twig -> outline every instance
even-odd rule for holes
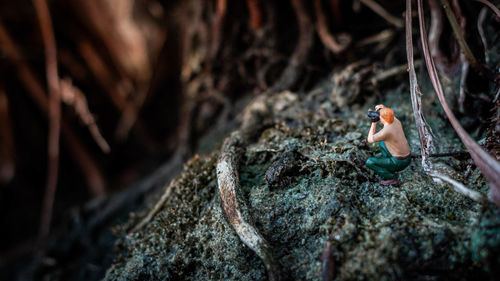
[[[497,20],[500,20],[500,10],[494,5],[490,2],[486,0],[474,0],[481,3],[489,7],[495,14],[497,18]]]
[[[27,65],[21,54],[5,29],[0,22],[0,46],[12,61],[18,76],[26,90],[45,117],[48,117],[49,108],[48,107],[48,100],[41,83],[37,80],[36,76]],[[70,126],[62,119],[61,133],[75,162],[80,166],[81,170],[85,177],[88,186],[94,196],[102,195],[105,191],[105,181],[103,176],[94,160],[89,155],[89,153],[81,142],[72,131]]]
[[[486,198],[480,193],[476,191],[472,190],[468,188],[464,185],[444,175],[437,173],[430,173],[431,177],[438,178],[451,184],[453,187],[455,191],[468,197],[473,200],[478,202],[482,202],[486,201]]]
[[[49,233],[52,214],[52,210],[57,183],[59,159],[59,144],[61,121],[60,94],[59,78],[57,68],[57,61],[56,44],[50,14],[46,0],[33,0],[41,30],[45,50],[46,68],[46,72],[49,96],[49,125],[48,148],[48,169],[45,196],[43,201],[42,214],[40,225],[40,240],[42,241],[47,237]]]
[[[7,183],[11,181],[15,174],[15,148],[10,116],[9,111],[9,106],[7,96],[4,90],[0,86],[0,183]]]
[[[429,75],[439,100],[451,124],[462,141],[469,151],[476,165],[488,180],[490,184],[490,198],[500,207],[500,164],[491,156],[480,147],[469,135],[460,124],[446,102],[440,81],[434,63],[434,61],[430,53],[428,44],[426,31],[424,23],[423,5],[421,0],[417,0],[420,32],[423,51]]]
[[[130,127],[133,126],[144,144],[151,150],[155,145],[148,137],[143,124],[137,115],[139,109],[136,107],[125,98],[127,95],[127,86],[128,82],[124,80],[117,82],[116,79],[117,79],[91,43],[90,41],[80,38],[77,45],[80,52],[95,78],[98,84],[102,87],[112,103],[122,114],[120,122],[116,131],[116,137],[124,137]]]
[[[488,8],[483,7],[480,12],[478,18],[477,26],[478,32],[480,36],[483,45],[485,60],[485,62],[488,64],[490,60],[489,58],[488,51],[488,46],[483,27],[484,20],[486,19],[487,9]]]
[[[453,33],[457,41],[460,48],[466,57],[472,68],[473,68],[480,73],[484,73],[484,69],[480,65],[479,63],[473,54],[464,38],[463,33],[462,35],[462,30],[449,4],[448,0],[440,0],[445,11],[445,13],[452,28]]]
[[[393,25],[398,28],[403,28],[404,24],[404,22],[400,19],[392,15],[376,2],[373,0],[360,0],[360,1],[371,9],[377,14]]]
[[[376,84],[389,78],[405,72],[409,71],[408,64],[402,64],[404,65],[396,66],[378,73],[373,77],[369,80],[372,85],[376,85]],[[418,61],[414,62],[414,67],[419,67],[423,64],[421,60],[416,60]]]
[[[142,219],[129,233],[137,232],[138,231],[144,227],[147,223],[151,221],[151,220],[162,207],[170,196],[172,192],[176,179],[174,179],[170,181],[170,182],[165,188],[160,198],[155,204],[153,208],[148,212],[147,216]]]
[[[104,153],[110,153],[110,148],[108,144],[101,134],[95,120],[88,107],[87,101],[84,94],[77,88],[73,85],[71,79],[67,78],[60,81],[61,95],[63,102],[73,107],[76,113],[80,119],[88,128],[91,134],[95,141]]]
[[[465,111],[464,105],[466,96],[466,83],[467,77],[469,70],[469,63],[461,56],[462,65],[461,72],[459,88],[459,100],[458,98],[459,108],[460,112],[464,113]]]
[[[459,96],[458,100],[459,106],[459,111],[463,113],[464,111],[465,113],[464,104],[466,96],[466,81],[469,69],[469,64],[465,57],[465,55],[461,52],[459,58],[462,65],[461,70],[460,80],[459,87]],[[466,30],[466,19],[463,15],[458,0],[453,0],[452,3],[454,11],[458,19],[458,22],[460,26],[462,35],[465,36]]]
[[[126,100],[127,91],[124,85],[128,83],[122,80],[120,84],[116,82],[117,78],[112,73],[90,41],[79,39],[78,46],[79,50],[97,81],[109,96],[111,101],[120,111],[122,115],[117,131],[116,136],[123,137],[128,129],[136,122],[137,116],[137,111],[131,103]]]
[[[323,8],[321,6],[321,0],[315,0],[314,3],[315,11],[317,18],[316,27],[319,37],[323,44],[335,54],[341,53],[343,51],[348,47],[352,40],[351,36],[347,34],[343,34],[339,37],[340,41],[339,43],[332,34],[328,30],[326,18],[323,12]]]
[[[374,35],[362,39],[355,44],[356,47],[360,47],[368,45],[375,43],[381,43],[389,40],[395,36],[395,32],[394,31],[390,29],[386,29]]]

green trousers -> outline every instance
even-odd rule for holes
[[[409,155],[407,158],[401,159],[396,158],[391,155],[383,141],[381,141],[378,143],[382,153],[382,157],[371,157],[366,160],[366,166],[373,170],[385,180],[397,179],[397,175],[395,173],[404,169],[409,165],[411,161],[411,157]]]

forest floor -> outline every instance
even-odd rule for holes
[[[393,108],[396,116],[403,124],[413,155],[419,155],[419,142],[407,87],[401,86],[367,99],[362,106],[339,107],[332,101],[337,99],[332,80],[326,80],[304,96],[287,91],[259,97],[254,101],[267,105],[272,125],[242,148],[245,152],[238,171],[243,201],[258,230],[271,246],[273,254],[282,268],[281,278],[297,280],[317,280],[329,270],[324,267],[329,264],[337,280],[459,280],[480,276],[487,278],[499,264],[500,226],[500,212],[494,205],[477,203],[454,191],[450,185],[435,182],[422,171],[419,158],[415,158],[407,169],[400,173],[401,186],[382,186],[364,165],[366,158],[379,153],[378,145],[368,145],[365,141],[369,126],[366,110],[376,104],[382,103]],[[147,208],[133,215],[129,221],[116,229],[119,237],[116,258],[106,274],[105,280],[265,280],[266,270],[258,256],[242,243],[225,215],[217,187],[216,163],[220,152],[216,148],[212,153],[190,159],[182,172],[165,189],[169,196],[158,211],[144,227],[135,232],[130,230],[147,214]],[[444,157],[434,159],[435,168],[452,178],[483,194],[487,194],[488,184],[477,169],[468,167],[469,160]],[[452,129],[445,121],[437,103],[429,96],[426,117],[434,132],[438,152],[461,151],[463,147]]]

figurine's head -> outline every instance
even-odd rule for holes
[[[391,109],[387,107],[383,107],[385,108],[380,109],[380,117],[383,123],[392,124],[394,120],[394,111]]]

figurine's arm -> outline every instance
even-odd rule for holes
[[[367,142],[370,143],[378,142],[386,139],[387,132],[384,128],[377,133],[375,133],[377,124],[377,122],[372,122],[372,124],[367,138]]]
[[[373,143],[374,142],[373,138],[375,134],[377,123],[378,122],[372,122],[371,125],[367,139],[368,144],[369,143]]]

